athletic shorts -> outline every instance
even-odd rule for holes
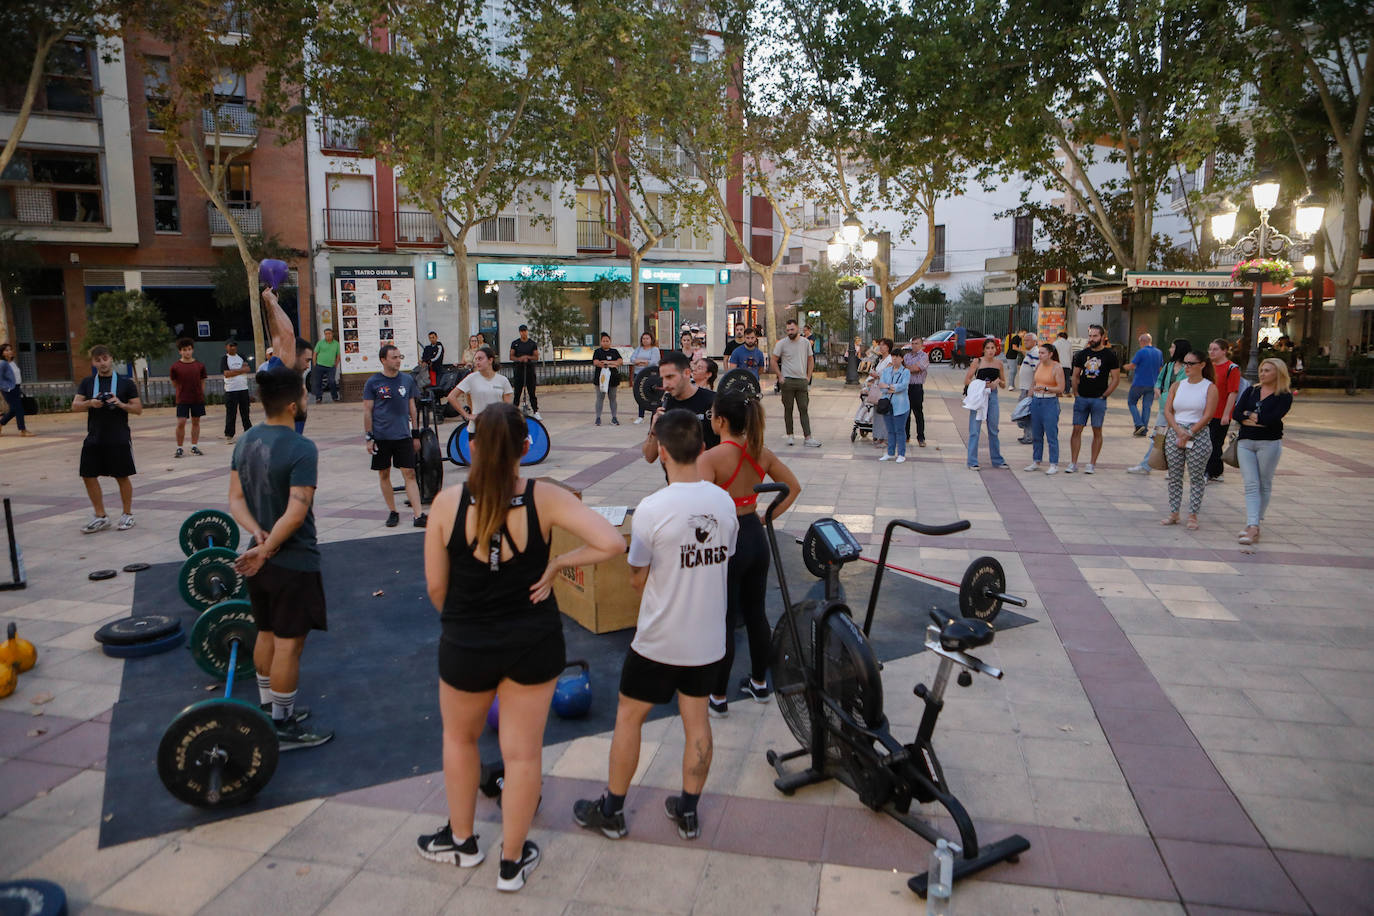
[[[709,695],[718,674],[720,660],[701,666],[678,666],[661,663],[644,657],[630,648],[624,662],[619,689],[620,693],[632,699],[657,705],[671,702],[675,692],[690,697],[703,697]]]
[[[176,404],[176,416],[179,418],[199,418],[205,416],[206,410],[205,406],[202,402],[201,404]]]
[[[247,589],[256,626],[259,630],[283,638],[298,638],[306,636],[309,630],[327,630],[326,604],[322,576],[319,571],[301,571],[280,566],[267,561],[256,575],[247,579]]]
[[[126,443],[112,444],[83,442],[79,465],[79,475],[83,478],[110,477],[121,478],[133,476],[136,472],[131,444]]]
[[[494,690],[504,678],[523,685],[544,684],[558,677],[566,665],[566,652],[563,634],[560,628],[529,644],[507,648],[469,648],[442,636],[439,643],[439,675],[444,683],[460,691],[478,693]]]
[[[1107,407],[1107,401],[1105,397],[1093,398],[1079,396],[1074,399],[1072,426],[1085,426],[1090,424],[1093,429],[1102,428]]]
[[[375,471],[387,470],[393,467],[404,469],[413,469],[416,465],[416,456],[412,438],[408,437],[403,439],[375,439],[377,450],[372,457],[371,468]]]

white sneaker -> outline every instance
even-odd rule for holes
[[[93,516],[91,520],[80,529],[83,534],[89,534],[110,528],[110,522],[107,516]]]
[[[1085,466],[1084,473],[1090,475],[1095,474],[1095,469],[1094,464],[1090,463]]]
[[[637,425],[644,423],[644,417],[638,417],[634,420],[634,424]]]
[[[1151,470],[1148,466],[1142,465],[1137,465],[1126,468],[1126,473],[1140,475],[1148,475]]]
[[[905,455],[900,455],[896,457],[896,463],[903,463],[907,460]]]
[[[127,513],[121,515],[117,525],[117,530],[123,531],[130,529],[135,526],[135,520],[132,515]]]
[[[819,448],[823,444],[819,441],[811,437],[806,437],[803,443],[805,447]]]
[[[790,435],[786,437],[786,443],[789,447],[795,445],[795,440],[793,436]]]
[[[542,414],[538,411],[534,411],[533,417],[537,420],[542,421]]]
[[[1059,473],[1059,470],[1056,464],[1052,464],[1048,466],[1045,472],[1047,476],[1052,475]]]
[[[1065,468],[1065,473],[1071,474],[1076,472],[1078,469],[1076,463],[1072,462]]]
[[[1026,472],[1031,472],[1038,471],[1041,466],[1039,462],[1033,462],[1027,466],[1023,470]]]
[[[891,460],[892,456],[884,454],[879,457],[878,462],[885,462]]]

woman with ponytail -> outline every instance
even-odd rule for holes
[[[750,651],[751,675],[740,681],[740,691],[763,704],[771,699],[766,677],[771,647],[771,634],[764,607],[769,567],[769,548],[758,511],[754,487],[768,477],[787,485],[790,492],[778,507],[778,515],[786,511],[799,495],[801,487],[794,473],[763,443],[765,419],[760,397],[731,391],[716,397],[711,423],[721,443],[703,453],[697,464],[703,480],[718,484],[729,493],[735,503],[739,525],[735,551],[729,560],[727,579],[727,620],[725,656],[721,661],[717,681],[709,702],[710,715],[720,718],[728,714],[728,686],[735,653],[734,628],[741,618],[745,622]]]
[[[503,834],[498,890],[518,891],[539,859],[539,847],[525,839],[540,796],[543,735],[555,683],[566,662],[561,620],[552,589],[554,578],[564,569],[596,564],[626,551],[624,536],[565,488],[519,477],[519,461],[529,447],[527,424],[514,404],[497,402],[485,407],[471,443],[472,463],[467,483],[445,489],[434,499],[425,544],[425,569],[429,596],[440,615],[439,665],[444,777],[450,819],[439,831],[418,838],[419,854],[432,860],[473,868],[485,858],[473,832],[480,767],[478,740],[494,697],[499,700],[499,737],[505,771],[502,805]],[[586,543],[562,556],[550,556],[552,528],[563,528]]]

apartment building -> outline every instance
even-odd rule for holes
[[[174,333],[194,338],[200,358],[215,366],[224,340],[235,335],[251,351],[252,331],[246,306],[225,310],[216,305],[211,277],[218,258],[235,244],[227,221],[207,200],[189,172],[168,153],[163,134],[150,119],[171,49],[137,36],[132,54],[119,39],[98,50],[93,42],[76,36],[63,43],[60,57],[53,60],[14,161],[0,178],[0,224],[35,244],[43,264],[25,302],[10,306],[7,318],[26,378],[50,382],[79,378],[89,371],[81,346],[89,308],[100,292],[140,288],[159,305]],[[198,140],[240,152],[230,170],[228,195],[238,223],[246,233],[272,236],[302,253],[310,249],[302,143],[281,144],[275,132],[259,128],[254,112],[257,84],[254,74],[226,74],[196,128]],[[283,304],[310,333],[310,285],[285,290]],[[18,101],[13,91],[0,97],[0,133],[12,129]],[[149,374],[160,374],[177,354],[170,352],[149,366]],[[294,266],[308,268],[303,257]]]

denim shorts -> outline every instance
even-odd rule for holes
[[[1092,398],[1077,396],[1074,401],[1072,426],[1088,426],[1091,418],[1091,425],[1095,430],[1102,427],[1107,407],[1106,397]]]

